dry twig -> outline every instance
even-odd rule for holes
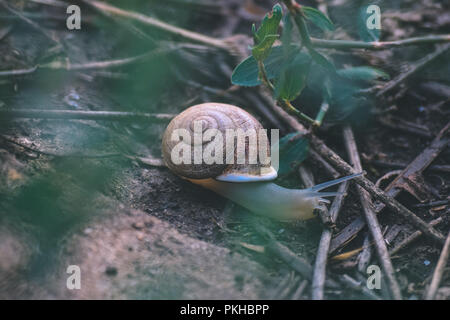
[[[440,131],[431,144],[408,165],[402,172],[397,179],[392,182],[386,189],[386,195],[393,198],[399,194],[401,190],[401,184],[404,180],[408,180],[412,177],[421,174],[449,143],[449,139],[444,137],[447,135],[450,126],[450,122]],[[359,231],[365,226],[365,220],[359,217],[348,225],[333,239],[330,250],[332,252],[346,243],[347,243],[356,236]],[[375,208],[376,213],[380,212],[385,206],[384,204],[378,204]],[[422,224],[420,230],[427,229]],[[443,242],[443,238],[439,240]]]
[[[430,300],[434,299],[443,275],[446,266],[450,255],[450,232],[449,232],[436,267],[434,271],[431,283],[425,295],[425,300]]]
[[[396,279],[394,270],[380,226],[373,208],[372,202],[369,193],[360,186],[357,187],[367,224],[374,240],[377,253],[383,270],[386,276],[392,298],[398,300],[402,299],[401,291]],[[350,126],[346,126],[344,129],[344,138],[347,151],[356,171],[360,172],[362,171],[362,167],[353,132]]]
[[[156,123],[160,122],[165,123],[171,120],[176,115],[169,114],[165,114],[129,112],[101,111],[84,111],[62,110],[51,110],[29,109],[10,109],[8,110],[0,110],[0,119],[28,118],[41,119],[55,119],[78,120],[93,120],[100,121],[98,120],[113,121],[146,121]]]

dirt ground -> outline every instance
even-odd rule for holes
[[[142,163],[133,157],[161,158],[160,142],[166,123],[0,118],[0,299],[310,299],[310,284],[299,293],[303,277],[273,253],[261,250],[267,242],[254,226],[263,225],[273,233],[277,241],[313,265],[323,226],[319,219],[302,222],[279,222],[256,216],[218,196],[176,176],[167,169]],[[117,68],[73,71],[40,69],[27,75],[0,76],[0,110],[14,109],[124,111],[176,114],[190,105],[210,101],[239,105],[253,114],[268,128],[276,126],[257,106],[266,104],[256,90],[248,88],[229,89],[231,71],[239,61],[217,50],[196,46],[159,55],[145,61]],[[156,48],[159,43],[180,43],[179,39],[138,24],[147,36],[137,35],[129,25],[108,17],[82,4],[83,26],[80,31],[68,31],[65,25],[65,8],[26,1],[6,1],[35,22],[33,26],[0,6],[0,71],[25,69],[55,60],[82,63],[131,57]],[[450,75],[449,52],[388,95],[382,104],[359,111],[352,121],[364,169],[369,179],[375,182],[386,173],[403,168],[427,147],[449,120]],[[251,23],[258,21],[274,4],[270,1],[200,1],[195,5],[188,1],[171,0],[166,2],[110,1],[114,5],[148,15],[187,29],[219,38],[237,34],[250,34]],[[450,33],[450,11],[442,1],[405,1],[394,4],[380,1],[384,16],[382,41],[432,34]],[[391,257],[405,299],[422,299],[443,247],[423,236]],[[449,170],[450,150],[446,147],[431,165],[447,168],[428,168],[423,175],[429,194],[427,201],[448,200],[444,205],[416,207],[419,201],[405,191],[397,199],[427,222],[442,216],[443,221],[435,228],[446,236],[449,229]],[[382,68],[394,78],[412,62],[433,51],[433,44],[380,51],[329,52],[338,65],[345,66],[367,64]],[[344,38],[357,38],[350,17],[354,16],[357,5],[350,1],[325,1],[330,18],[339,26],[338,35]],[[388,248],[394,247],[417,229],[385,209],[378,217],[384,232],[391,235]],[[326,278],[336,280],[345,273],[365,284],[366,274],[356,271],[360,256],[356,254],[344,260],[329,260]],[[336,225],[337,234],[363,212],[355,189],[352,185]],[[334,150],[347,159],[342,137],[341,123],[326,123],[317,134]],[[339,282],[339,286],[325,289],[326,299],[367,299],[359,289],[350,289]],[[81,270],[81,290],[67,290],[68,265],[78,265]],[[360,248],[369,232],[365,227],[350,243],[340,247],[331,256]],[[316,182],[331,180],[321,165],[308,158],[304,164],[313,171]],[[441,282],[437,299],[450,298],[450,274],[448,267]],[[305,91],[297,101],[308,110],[315,107],[314,92]],[[304,187],[296,170],[294,175],[277,182],[288,187]],[[371,264],[377,264],[376,254],[372,251]],[[392,119],[394,127],[379,119]],[[376,292],[380,297],[387,297],[383,289]],[[280,127],[282,134],[291,131],[286,127]]]

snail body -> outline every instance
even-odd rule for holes
[[[314,217],[314,210],[327,202],[323,197],[336,196],[336,192],[320,192],[320,190],[353,178],[359,174],[349,176],[323,183],[307,189],[290,189],[282,187],[272,182],[277,176],[276,170],[261,156],[270,152],[270,145],[263,143],[267,140],[267,134],[260,123],[252,116],[244,110],[232,105],[217,103],[205,103],[188,108],[173,119],[169,124],[164,134],[162,144],[163,158],[168,168],[179,176],[205,188],[209,189],[258,214],[278,219],[299,219],[304,220]],[[239,153],[235,143],[237,139],[221,139],[221,135],[240,128],[244,132],[259,131],[256,140],[246,140]],[[202,152],[213,155],[216,160],[223,160],[213,163],[209,161],[195,161]],[[257,151],[259,151],[256,164],[250,156]],[[199,139],[199,133],[205,133],[207,138]],[[242,152],[244,161],[237,161]],[[211,132],[218,134],[212,138]],[[177,159],[181,155],[184,162]],[[222,145],[216,143],[226,141]]]

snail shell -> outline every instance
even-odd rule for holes
[[[259,151],[251,148],[266,148],[266,154],[270,156],[270,148],[266,132],[260,130],[264,128],[254,117],[244,110],[233,105],[218,103],[205,103],[190,107],[175,117],[169,124],[164,133],[162,143],[162,149],[164,161],[171,171],[183,177],[191,179],[199,179],[214,178],[219,181],[238,182],[266,181],[275,179],[277,174],[270,164],[262,164],[259,157]],[[199,128],[203,134],[209,129],[215,129],[223,135],[223,159],[210,164],[195,162],[194,150],[195,137]],[[226,140],[227,129],[235,130],[239,128],[245,132],[251,129],[266,136],[257,136],[258,143],[253,147],[247,140],[245,144],[245,162],[237,165],[237,147],[236,140],[230,141]],[[190,143],[190,152],[189,163],[174,163],[171,152],[180,150],[174,148],[181,143]],[[227,143],[233,143],[233,161],[227,161]],[[214,140],[200,139],[202,153]],[[185,141],[178,136],[178,129],[185,129],[190,138]],[[250,151],[255,151],[258,155],[258,163],[250,163],[249,158]],[[266,139],[267,143],[261,144],[262,137]]]

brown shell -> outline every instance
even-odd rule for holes
[[[183,177],[194,179],[200,179],[222,177],[229,175],[233,177],[237,177],[241,176],[251,177],[251,181],[266,180],[270,180],[275,179],[276,175],[261,177],[261,171],[262,165],[258,164],[248,164],[249,143],[247,142],[245,146],[245,164],[226,164],[226,140],[224,137],[223,154],[223,160],[221,163],[205,164],[207,163],[194,164],[194,148],[191,148],[190,163],[184,163],[176,164],[172,162],[172,151],[177,144],[184,143],[182,137],[177,140],[172,140],[172,135],[176,129],[186,129],[190,137],[189,143],[194,143],[194,121],[200,121],[202,131],[204,132],[208,129],[216,129],[220,131],[225,138],[226,130],[240,128],[245,131],[252,129],[258,130],[263,129],[262,125],[251,115],[241,108],[231,105],[219,103],[205,103],[190,107],[175,117],[169,124],[165,131],[162,142],[162,148],[164,161],[171,171]],[[215,140],[211,141],[202,142],[202,151]],[[267,143],[268,148],[267,152],[270,156],[270,147]],[[234,154],[234,163],[236,163],[236,154]],[[233,181],[225,178],[224,181]],[[270,164],[263,167],[270,167]]]

